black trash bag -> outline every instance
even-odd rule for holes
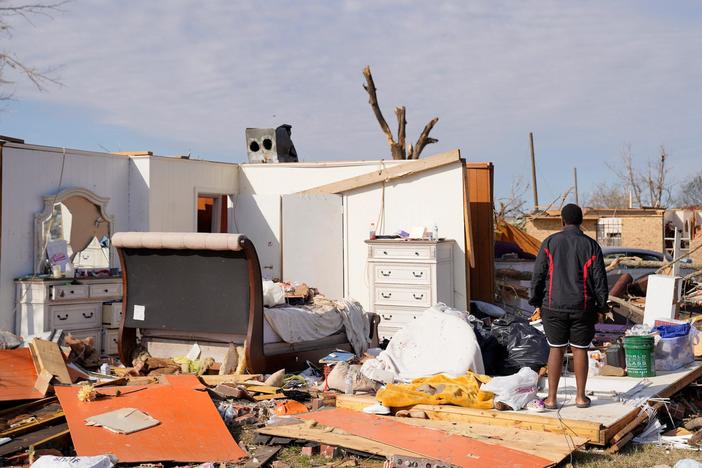
[[[512,375],[516,373],[523,367],[528,367],[537,372],[546,365],[549,353],[549,346],[545,335],[525,321],[513,318],[495,319],[492,325],[491,334],[497,341],[503,350],[505,358],[497,367],[495,375]]]
[[[491,376],[498,375],[502,365],[507,356],[506,347],[500,345],[495,336],[490,335],[490,330],[483,327],[480,321],[471,321],[481,353],[484,366],[485,374]]]

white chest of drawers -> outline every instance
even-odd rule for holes
[[[122,282],[120,277],[105,279],[78,279],[74,281],[69,279],[16,279],[16,309],[19,333],[23,336],[27,336],[57,329],[61,329],[77,338],[94,337],[96,349],[101,350],[103,314],[103,304],[112,301],[120,301],[122,297]]]
[[[398,329],[417,317],[426,309],[439,302],[453,306],[454,289],[453,280],[453,254],[454,242],[450,240],[438,241],[418,241],[368,240],[368,271],[371,309],[381,317],[379,328],[379,339],[391,338]]]

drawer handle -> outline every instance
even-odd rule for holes
[[[384,271],[380,270],[381,275],[385,277],[390,277],[391,275],[391,271]]]
[[[391,320],[392,318],[392,314],[387,315],[383,314],[381,314],[382,319],[385,320]]]
[[[413,276],[416,278],[422,278],[424,272],[412,272]]]
[[[420,254],[420,253],[416,251],[414,252],[415,256],[419,256]]]
[[[413,293],[412,296],[413,296],[415,300],[422,300],[424,296],[424,294],[419,294]]]
[[[109,293],[109,289],[104,289],[104,291],[105,293]]]
[[[387,293],[381,292],[381,296],[386,299],[387,299],[391,298],[392,294],[393,293]]]
[[[63,317],[59,314],[57,314],[58,321],[59,320],[63,321],[67,320],[67,319],[69,315],[67,314],[66,313]]]
[[[89,319],[93,317],[94,316],[94,312],[89,312],[91,313],[87,314],[84,312],[83,311],[82,315],[85,319]]]
[[[388,255],[388,252],[385,250],[381,252],[385,255]]]
[[[59,295],[59,297],[63,297],[65,296],[65,292],[64,290],[60,290]]]

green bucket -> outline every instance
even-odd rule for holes
[[[651,377],[656,375],[655,368],[655,359],[654,352],[655,348],[653,336],[645,335],[647,336],[628,336],[624,337],[624,344],[627,373],[629,377]]]

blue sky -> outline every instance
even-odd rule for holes
[[[613,178],[604,162],[616,160],[627,143],[642,166],[663,143],[668,148],[675,181],[702,169],[702,112],[702,60],[702,4],[698,2],[610,1],[565,2],[553,1],[296,1],[197,1],[73,0],[57,17],[15,22],[15,32],[0,45],[36,67],[51,69],[62,84],[40,92],[18,79],[11,87],[15,97],[0,113],[0,133],[20,137],[34,143],[110,151],[150,149],[158,154],[191,154],[195,157],[236,162],[245,160],[244,129],[290,123],[299,156],[306,161],[388,158],[390,151],[368,105],[360,70],[371,64],[385,116],[394,125],[393,107],[406,105],[409,137],[414,141],[424,124],[435,115],[441,119],[432,133],[440,142],[425,149],[425,155],[458,147],[467,160],[495,162],[496,196],[505,196],[516,178],[530,179],[528,133],[535,132],[541,203],[547,203],[569,188],[573,166],[577,165],[582,199],[596,182]]]

